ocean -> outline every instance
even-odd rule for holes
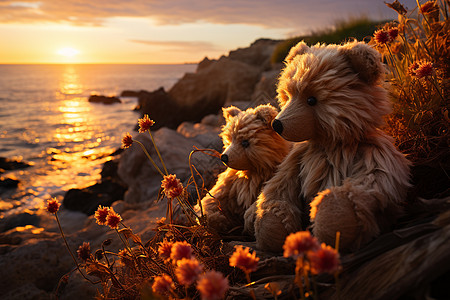
[[[195,64],[172,65],[117,65],[76,64],[72,65],[0,65],[0,157],[20,159],[33,165],[26,169],[9,171],[0,175],[6,178],[15,178],[20,181],[19,188],[0,194],[0,218],[29,209],[33,210],[43,206],[46,200],[55,196],[62,197],[66,191],[72,188],[82,188],[93,184],[100,179],[100,173],[103,163],[112,158],[108,156],[120,147],[122,136],[127,132],[132,132],[140,115],[133,110],[137,103],[137,98],[121,98],[122,103],[107,105],[88,102],[88,97],[92,94],[111,96],[120,94],[123,90],[145,90],[152,91],[160,87],[168,89],[187,72],[194,72],[196,68]]]

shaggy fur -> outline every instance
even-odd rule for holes
[[[276,130],[287,140],[297,142],[272,179],[268,181],[254,206],[255,215],[246,214],[245,226],[247,231],[254,231],[258,248],[279,252],[287,234],[304,228],[308,221],[309,205],[313,233],[323,242],[334,246],[337,231],[341,232],[341,250],[355,250],[368,242],[390,226],[398,216],[409,185],[409,162],[393,145],[391,138],[378,129],[383,123],[383,115],[391,112],[387,92],[381,85],[383,69],[378,52],[363,43],[353,42],[342,45],[316,45],[310,48],[301,42],[290,51],[286,59],[286,66],[280,76],[277,92],[281,110],[273,123],[278,122]],[[308,104],[309,97],[315,97],[317,101],[313,106]]]
[[[278,112],[272,105],[261,105],[253,109],[249,108],[245,112],[234,106],[223,109],[223,114],[226,120],[225,124],[220,135],[224,144],[224,151],[221,157],[227,156],[226,163],[228,167],[224,172],[220,174],[216,183],[209,194],[202,199],[202,205],[207,216],[208,226],[221,233],[226,233],[236,227],[243,226],[243,219],[244,213],[256,200],[261,191],[263,185],[273,174],[277,166],[289,152],[291,143],[285,140],[275,133],[270,125]]]

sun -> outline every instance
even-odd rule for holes
[[[57,53],[58,54],[65,57],[70,58],[74,57],[75,56],[80,53],[80,51],[76,49],[69,47],[65,47],[58,50]]]

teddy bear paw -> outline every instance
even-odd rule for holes
[[[341,186],[328,189],[319,193],[311,204],[310,216],[312,221],[312,232],[320,241],[332,246],[336,244],[336,235],[339,230],[340,234],[339,245],[340,250],[346,251],[348,250],[352,251],[358,249],[379,234],[379,227],[377,223],[375,215],[376,207],[374,206],[376,202],[373,195],[362,188],[358,188],[347,186]]]

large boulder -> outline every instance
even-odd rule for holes
[[[259,81],[256,85],[251,98],[252,106],[256,106],[260,104],[264,104],[269,103],[278,108],[278,105],[276,99],[276,86],[278,81],[278,77],[282,66],[277,66],[272,70],[263,72]]]
[[[252,43],[250,47],[242,48],[236,50],[230,51],[229,56],[230,59],[237,60],[257,67],[264,71],[271,69],[271,63],[270,59],[275,48],[280,42],[279,40],[259,39]]]
[[[196,113],[189,111],[189,108],[179,105],[162,87],[152,92],[140,91],[138,95],[138,109],[144,114],[148,114],[149,116],[155,123],[151,129],[154,130],[164,127],[176,129],[178,125],[184,121],[194,120],[198,118]]]
[[[216,114],[223,106],[235,101],[249,101],[253,92],[254,86],[258,82],[260,75],[260,69],[257,67],[238,60],[234,60],[227,57],[223,57],[216,61],[202,63],[195,73],[188,73],[170,89],[169,94],[178,104],[194,114],[197,118],[189,121],[200,121],[202,117],[208,114]]]

